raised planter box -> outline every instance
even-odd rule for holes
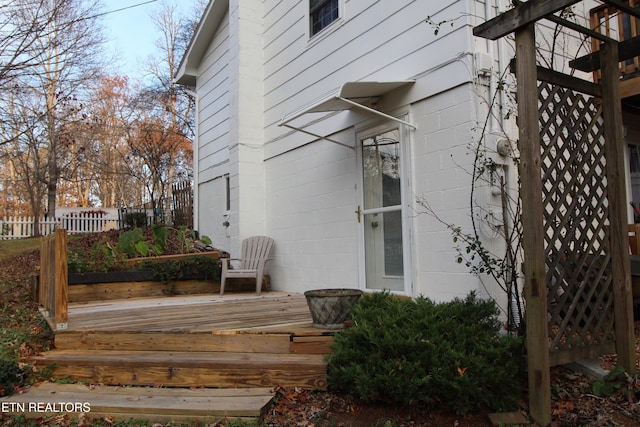
[[[150,270],[139,270],[116,271],[108,272],[98,272],[76,273],[72,273],[68,275],[68,281],[69,285],[84,284],[115,283],[126,282],[155,281],[154,272]],[[193,280],[206,280],[205,276],[201,274],[196,274],[186,271],[178,281]]]
[[[155,281],[134,281],[70,284],[68,288],[68,298],[70,303],[81,303],[122,299],[145,298],[155,297],[200,294],[213,294],[219,291],[219,281],[193,280],[181,280],[171,283],[166,283]]]
[[[203,273],[195,273],[191,271],[186,271],[182,273],[179,279],[167,282],[158,281],[156,272],[151,269],[133,269],[124,271],[73,273],[68,275],[69,290],[68,288],[69,302],[84,302],[106,300],[136,298],[209,293],[219,291],[219,280],[212,280]],[[217,251],[129,259],[127,263],[133,268],[143,262],[157,262],[178,261],[189,258],[204,257],[216,260],[220,257]]]

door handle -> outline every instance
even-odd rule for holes
[[[357,215],[357,222],[360,223],[361,221],[361,215],[362,211],[361,210],[361,206],[359,205],[358,204],[357,209],[355,212]]]

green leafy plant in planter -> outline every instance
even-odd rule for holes
[[[179,280],[190,277],[198,277],[207,280],[220,280],[221,272],[220,261],[211,258],[194,256],[176,260],[162,261],[146,260],[141,263],[139,267],[141,269],[153,271],[153,279],[169,285],[168,294],[176,294],[175,284]]]
[[[518,404],[523,347],[521,339],[510,336],[498,336],[501,326],[495,301],[478,299],[473,292],[464,299],[456,299],[447,303],[437,304],[427,298],[405,299],[394,297],[385,292],[364,296],[351,312],[353,325],[334,337],[333,354],[328,357],[328,384],[331,389],[351,394],[364,401],[383,401],[399,405],[416,403],[448,405],[460,415],[481,407],[496,410],[513,410]]]
[[[195,256],[192,250],[196,247],[195,234],[192,230],[182,227],[177,229],[160,225],[155,225],[150,228],[151,234],[140,228],[125,231],[120,234],[116,243],[107,237],[92,245],[90,249],[68,250],[68,263],[69,273],[107,272],[131,270],[133,265],[127,261],[132,258],[147,258],[157,264],[159,256],[164,254],[170,246],[174,255],[177,248],[178,253],[185,254],[193,253],[195,258],[204,258]],[[169,282],[180,279],[183,273],[179,269],[198,269],[205,271],[207,275],[219,277],[219,266],[215,265],[218,271],[217,275],[213,269],[205,264],[198,265],[199,261],[173,261],[173,264],[166,264],[169,261],[161,261],[166,265],[162,266],[154,266],[150,263],[146,264],[146,269],[154,270],[158,281]],[[201,236],[198,244],[202,247],[211,244],[211,240],[206,236]],[[138,264],[133,269],[140,269],[140,264]]]
[[[74,273],[98,272],[117,271],[126,269],[125,261],[127,257],[125,253],[117,248],[117,245],[112,245],[106,238],[91,246],[90,250],[86,253],[72,250],[68,250],[67,254],[68,272],[73,274]]]
[[[153,242],[146,242],[142,228],[137,228],[124,232],[120,237],[117,248],[125,253],[128,257],[132,258],[137,256],[146,257],[150,255],[161,255],[166,247],[167,239],[169,231],[166,227],[159,225],[154,225],[152,228]]]

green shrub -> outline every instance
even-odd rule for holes
[[[150,270],[153,272],[153,279],[159,281],[166,283],[170,283],[182,279],[185,275],[192,274],[202,275],[205,279],[219,281],[221,276],[221,268],[219,260],[206,257],[196,256],[175,260],[171,260],[159,262],[152,259],[143,261],[140,266],[141,269]]]
[[[83,254],[80,254],[73,251],[68,251],[67,255],[68,271],[70,273],[81,273],[89,271],[89,262]]]
[[[437,403],[449,406],[461,415],[474,409],[511,410],[516,408],[519,396],[522,349],[521,339],[498,335],[500,328],[497,306],[493,301],[479,299],[473,292],[464,299],[456,299],[448,303],[436,304],[425,297],[412,300],[393,297],[386,292],[363,297],[352,311],[353,326],[335,336],[333,354],[329,357],[328,376],[329,388],[351,394],[364,401],[385,401],[396,404]]]
[[[13,394],[15,387],[21,383],[25,374],[17,362],[13,360],[8,360],[0,359],[0,396],[7,396]]]

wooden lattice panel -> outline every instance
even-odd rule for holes
[[[542,177],[545,247],[548,290],[549,347],[551,363],[562,363],[599,353],[605,344],[615,342],[611,256],[608,250],[609,232],[609,210],[602,112],[599,104],[594,98],[551,84],[539,83]]]

